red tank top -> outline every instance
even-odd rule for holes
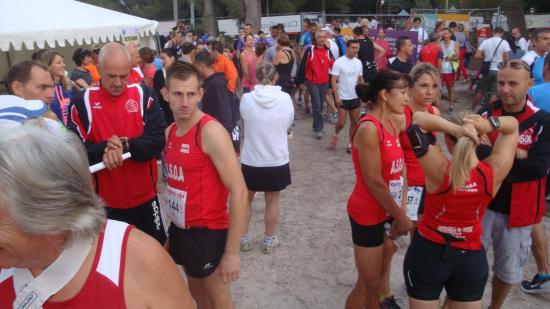
[[[468,250],[480,250],[482,244],[481,239],[482,227],[481,223],[486,208],[493,197],[493,171],[491,165],[481,160],[478,165],[472,170],[464,188],[456,191],[450,185],[449,169],[447,170],[442,186],[434,193],[426,192],[424,213],[422,219],[418,225],[419,232],[423,237],[436,243],[445,244],[445,239],[441,233],[448,234],[458,241],[451,241],[452,247]]]
[[[125,223],[112,220],[108,220],[103,231],[99,234],[97,248],[91,270],[83,286],[76,296],[68,300],[59,302],[52,302],[48,301],[42,305],[44,309],[90,308],[126,308],[124,296],[124,287],[123,283],[124,277],[127,242],[129,233],[133,227]],[[5,309],[12,308],[15,297],[13,278],[13,269],[2,269],[0,273],[0,309]]]
[[[380,121],[371,115],[367,115],[360,120],[357,127],[364,122],[369,121],[373,122],[376,126],[378,130],[380,156],[381,158],[381,169],[383,178],[398,205],[401,205],[401,198],[402,180],[401,173],[403,166],[403,152],[398,137],[392,135],[385,129]],[[391,218],[386,211],[369,191],[366,185],[362,174],[358,155],[358,151],[352,143],[352,157],[356,178],[356,183],[353,191],[348,201],[347,210],[351,218],[358,223],[364,225],[375,225]]]
[[[200,121],[180,137],[176,136],[176,124],[169,129],[168,138],[165,149],[165,157],[168,170],[168,179],[165,194],[169,207],[171,220],[180,228],[199,227],[205,227],[209,229],[228,229],[229,223],[227,205],[228,193],[210,157],[202,151],[201,132],[205,124],[210,121],[217,121],[212,117],[205,114]]]
[[[400,133],[399,137],[404,154],[405,163],[407,170],[407,180],[408,186],[425,186],[425,175],[419,162],[415,155],[411,144],[405,128],[405,130]],[[404,112],[406,119],[406,128],[409,128],[412,123],[412,119],[413,113],[412,109],[407,105],[404,108]],[[435,114],[434,108],[430,105],[428,108],[428,113]]]

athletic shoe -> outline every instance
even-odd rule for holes
[[[352,152],[352,149],[351,142],[346,148],[346,152],[349,154],[353,153]]]
[[[302,114],[307,115],[311,115],[311,112],[309,108],[305,108],[304,111],[304,113]]]
[[[240,251],[242,252],[246,252],[252,250],[252,245],[251,245],[249,237],[246,234],[245,236],[241,236],[240,243]]]
[[[546,293],[550,293],[550,274],[537,273],[531,281],[526,280],[522,281],[521,286],[522,290],[526,293],[533,294]]]
[[[380,303],[380,308],[383,309],[401,309],[401,308],[398,304],[398,303],[401,304],[404,302],[400,299],[396,299],[393,295],[389,297],[387,297],[382,301]]]
[[[266,254],[270,254],[272,253],[274,248],[277,247],[278,247],[279,243],[278,238],[275,236],[269,237],[265,236],[264,239],[262,246],[262,253]]]
[[[315,139],[320,140],[321,140],[323,136],[323,132],[319,131],[320,132],[315,132]]]
[[[452,113],[454,110],[455,109],[451,106],[449,106],[448,111],[448,113]]]
[[[334,134],[332,137],[330,145],[330,148],[333,149],[336,147],[338,140],[338,135]]]
[[[338,122],[338,114],[337,112],[333,112],[332,114],[331,112],[331,123],[333,124],[337,124]]]

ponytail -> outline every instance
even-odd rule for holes
[[[455,190],[463,188],[465,185],[468,177],[473,166],[473,161],[472,159],[475,152],[475,141],[468,137],[461,137],[455,145],[454,149],[453,158],[451,165],[450,181],[452,185]]]

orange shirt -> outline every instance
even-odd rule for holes
[[[228,88],[231,92],[235,93],[237,85],[237,81],[238,75],[236,68],[232,61],[223,56],[218,56],[214,64],[213,65],[213,69],[217,72],[224,73],[227,83]]]
[[[85,67],[87,69],[91,76],[94,83],[97,83],[100,79],[100,75],[97,67],[95,64],[91,63]]]

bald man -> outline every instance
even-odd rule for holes
[[[157,161],[165,143],[164,131],[165,121],[157,101],[148,88],[139,84],[128,84],[128,77],[131,71],[131,57],[127,48],[118,43],[109,43],[102,48],[99,54],[99,71],[101,76],[100,85],[86,90],[82,97],[76,98],[71,109],[71,115],[68,126],[81,138],[86,146],[90,165],[103,161],[107,168],[94,174],[95,190],[105,203],[108,218],[130,223],[155,238],[163,245],[166,240],[166,234],[160,211],[160,207],[157,194]],[[122,154],[128,152],[132,155],[130,160],[122,161]]]
[[[126,47],[130,56],[131,66],[132,69],[128,77],[128,81],[130,84],[135,83],[140,83],[144,80],[144,75],[139,65],[141,61],[140,55],[139,52],[139,46],[136,44],[131,44]]]

